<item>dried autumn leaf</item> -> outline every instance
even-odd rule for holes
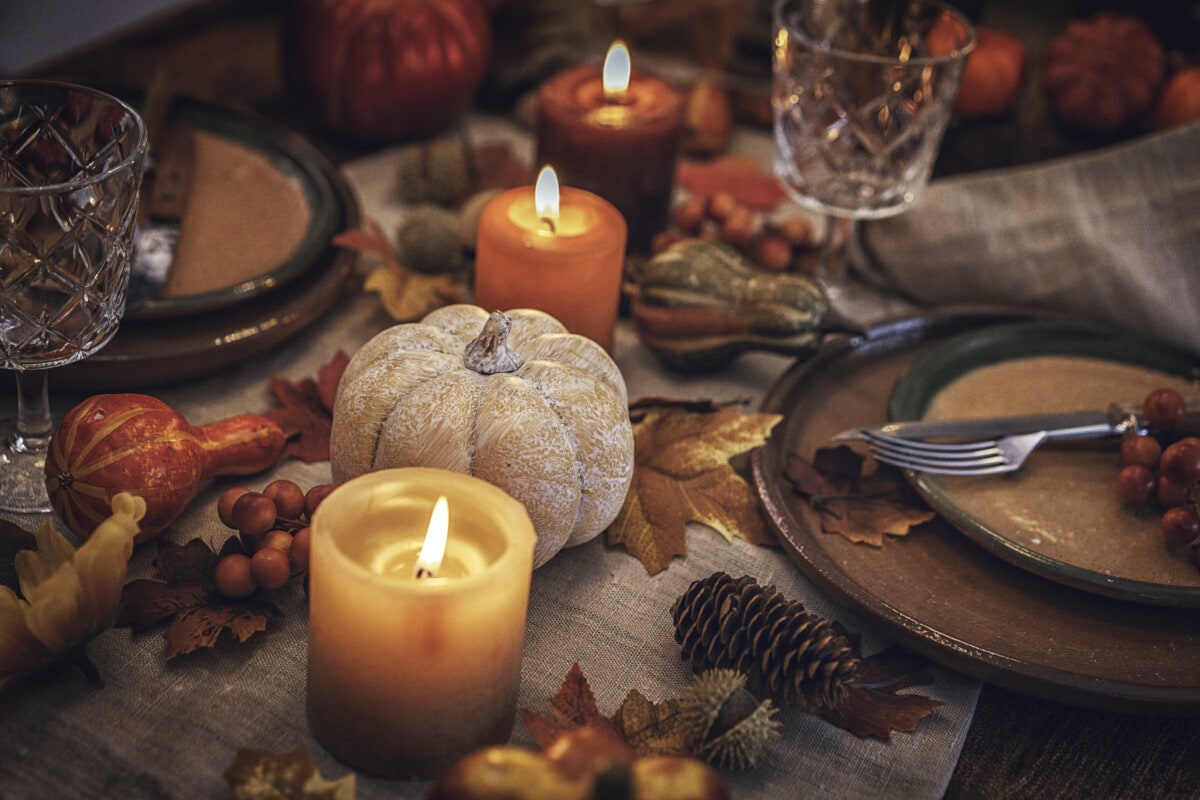
[[[621,511],[606,533],[609,545],[622,545],[639,559],[651,575],[666,569],[673,557],[686,555],[685,533],[687,522],[697,522],[711,527],[731,542],[735,536],[754,544],[772,544],[754,490],[732,467],[730,459],[764,443],[781,416],[761,413],[745,414],[734,408],[722,407],[708,413],[697,413],[677,407],[647,409],[644,417],[634,425],[635,463],[633,481]]]
[[[420,273],[402,268],[397,269],[386,266],[381,266],[371,271],[364,283],[364,290],[378,294],[386,311],[396,322],[410,322],[419,320],[434,310],[449,303],[461,301],[464,295],[453,275]]]
[[[218,556],[204,540],[194,539],[182,546],[160,538],[157,542],[155,567],[163,581],[140,579],[127,582],[122,590],[120,611],[115,625],[141,632],[165,623],[166,661],[202,648],[213,648],[224,631],[240,642],[244,642],[256,633],[265,630],[270,619],[279,614],[278,609],[268,602],[253,597],[241,600],[230,600],[216,592],[211,575]],[[244,552],[237,536],[230,536],[219,553]]]
[[[679,700],[671,698],[655,704],[634,689],[630,691],[615,714],[609,718],[599,711],[594,694],[578,663],[574,663],[569,671],[557,693],[550,701],[553,718],[525,708],[519,709],[520,718],[540,748],[546,749],[567,731],[583,728],[590,728],[611,734],[634,749],[639,756],[658,755],[678,755],[691,756],[686,739],[679,725]]]
[[[893,646],[863,660],[845,698],[835,708],[823,710],[822,717],[827,721],[860,737],[888,740],[892,731],[911,732],[943,702],[918,694],[896,694],[900,689],[932,683],[933,677],[922,659]]]
[[[426,274],[407,269],[398,259],[395,249],[374,219],[367,219],[362,228],[337,234],[332,241],[339,247],[379,257],[383,262],[371,270],[364,283],[364,290],[377,293],[389,315],[397,322],[409,322],[421,319],[429,312],[449,303],[464,301],[465,293],[453,276],[442,274]]]
[[[577,661],[572,666],[558,691],[550,701],[553,712],[552,718],[524,708],[519,710],[519,715],[538,745],[544,749],[566,730],[588,726],[603,728],[620,735],[619,731],[612,720],[599,712],[592,690]]]
[[[286,453],[291,457],[310,463],[328,460],[333,407],[340,378],[349,362],[349,356],[340,349],[329,361],[318,369],[316,379],[308,378],[293,382],[279,377],[270,378],[267,385],[278,404],[263,415],[278,424],[288,438]]]
[[[641,757],[656,755],[675,756],[693,756],[685,731],[681,725],[679,715],[680,699],[672,698],[654,703],[635,690],[631,690],[613,717],[613,721],[621,731],[625,739]]]
[[[308,750],[301,746],[287,753],[279,754],[257,749],[239,749],[234,762],[223,774],[237,800],[353,800],[356,793],[356,776],[352,772],[337,780],[328,780],[321,775]]]
[[[823,532],[840,535],[853,542],[881,547],[886,536],[905,536],[916,526],[932,520],[936,513],[923,504],[897,470],[866,459],[845,444],[830,448],[818,448],[811,462],[797,453],[788,453],[785,474],[796,493],[804,497],[819,513]]]

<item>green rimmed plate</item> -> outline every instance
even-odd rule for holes
[[[1123,600],[1164,606],[1200,607],[1200,573],[1188,548],[1167,548],[1157,527],[1161,509],[1132,506],[1121,499],[1115,485],[1119,468],[1114,443],[1042,447],[1018,473],[986,477],[950,477],[911,472],[910,480],[930,505],[966,536],[1006,561],[1041,576],[1075,588]],[[1103,328],[1057,321],[1038,321],[999,326],[953,337],[919,357],[896,383],[889,402],[890,420],[998,415],[1105,407],[1112,402],[1136,402],[1161,384],[1195,392],[1195,381],[1200,375],[1200,355],[1147,338]]]

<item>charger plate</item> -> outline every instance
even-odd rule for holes
[[[766,445],[752,455],[753,480],[777,537],[798,566],[822,591],[871,618],[898,641],[944,665],[1013,690],[1059,702],[1124,713],[1200,715],[1200,610],[1172,607],[1156,607],[1088,593],[1054,582],[1000,559],[939,519],[877,549],[822,532],[818,514],[794,493],[783,473],[789,452],[809,458],[839,430],[886,420],[892,388],[917,356],[954,335],[1023,317],[1020,312],[951,308],[931,315],[900,320],[874,329],[868,337],[831,337],[815,356],[792,366],[764,398],[762,411],[785,415]]]

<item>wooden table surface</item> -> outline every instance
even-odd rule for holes
[[[975,717],[946,798],[1200,798],[1200,720],[1181,718],[1143,718],[1070,707],[988,685],[982,692]],[[166,70],[180,93],[262,114],[304,132],[336,162],[367,152],[313,129],[284,97],[279,66],[281,19],[287,0],[211,0],[71,55],[38,70],[39,77],[64,77],[141,88],[157,70]]]

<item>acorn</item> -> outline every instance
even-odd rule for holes
[[[728,669],[713,669],[700,673],[680,700],[680,724],[693,752],[700,758],[720,768],[741,769],[751,768],[779,737],[781,724],[775,717],[778,709],[770,699],[760,701],[745,688],[746,676],[737,671]]]
[[[414,207],[407,212],[397,230],[397,253],[402,264],[413,271],[432,274],[461,272],[466,266],[465,251],[466,245],[462,237],[458,213],[433,205],[423,204]]]
[[[457,206],[469,189],[471,174],[463,142],[456,138],[445,138],[404,147],[397,154],[396,180],[397,196],[400,201],[411,204],[428,203],[445,207]]]

